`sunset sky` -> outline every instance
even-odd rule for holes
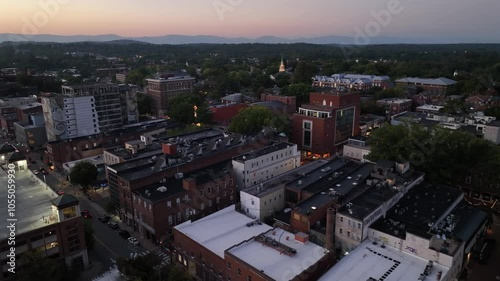
[[[321,0],[300,1],[296,0],[98,0],[0,0],[0,33],[25,33],[71,35],[83,35],[115,34],[123,36],[152,36],[172,34],[197,35],[213,35],[229,37],[257,37],[267,35],[286,37],[310,37],[330,35],[356,36],[356,28],[364,30],[367,23],[375,20],[373,13],[388,9],[389,2],[399,3],[400,12],[392,15],[388,24],[381,27],[380,36],[409,37],[483,39],[500,41],[500,18],[497,13],[500,9],[500,1],[496,0]],[[42,3],[51,3],[50,9],[44,9]]]

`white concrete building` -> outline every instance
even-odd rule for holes
[[[294,169],[279,176],[268,180],[256,185],[240,191],[240,196],[241,210],[247,214],[247,216],[258,219],[263,220],[268,217],[273,215],[277,212],[282,211],[285,207],[285,185],[289,182],[294,180],[328,163],[326,160],[318,160]]]
[[[42,97],[42,105],[45,122],[45,125],[48,141],[55,141],[63,139],[68,139],[91,135],[100,133],[99,120],[95,109],[93,96],[82,96],[78,97],[62,96],[55,96],[51,97]]]
[[[371,149],[367,142],[366,138],[362,137],[356,137],[352,138],[349,138],[347,143],[343,147],[343,156],[356,161],[365,162],[367,161],[366,156],[370,153]]]
[[[500,145],[500,121],[493,121],[485,126],[484,131],[484,139],[488,140],[498,145],[499,143]]]
[[[265,148],[235,157],[232,162],[237,181],[237,188],[241,190],[261,183],[272,178],[280,175],[295,168],[300,166],[300,155],[296,144],[288,143],[276,143]]]
[[[410,189],[424,180],[424,174],[409,169],[409,164],[402,164],[386,161],[373,166],[373,170],[371,176],[361,183],[355,176],[348,176],[344,181],[338,184],[345,186],[356,184],[356,188],[361,190],[366,189],[363,193],[337,210],[335,228],[335,240],[337,248],[341,248],[343,252],[350,252],[365,240],[368,236],[368,229],[372,223],[386,214],[388,210],[394,206]]]
[[[393,247],[385,245],[369,240],[365,240],[360,246],[343,258],[320,278],[319,281],[341,281],[366,280],[370,281],[379,280],[389,281],[412,280],[421,280],[422,273],[426,276],[426,280],[432,280],[449,281],[453,280],[449,274],[450,268],[439,264],[434,264],[411,253],[400,251]]]

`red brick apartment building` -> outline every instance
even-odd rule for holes
[[[415,78],[409,77],[405,78],[399,79],[395,81],[396,85],[403,86],[412,86],[419,87],[423,88],[425,92],[432,93],[446,93],[448,89],[452,87],[452,86],[458,82],[447,78],[442,77],[438,78]]]
[[[360,114],[360,97],[359,93],[351,93],[331,91],[317,92],[310,94],[310,103],[302,105],[292,117],[292,142],[296,143],[302,151],[303,156],[321,158],[328,157],[337,152],[342,144],[347,142],[348,138],[360,134],[359,124]]]
[[[133,159],[124,163],[108,166],[106,171],[110,189],[111,201],[116,207],[122,220],[128,224],[141,231],[140,224],[151,233],[157,233],[150,238],[155,242],[168,235],[168,231],[159,235],[153,227],[148,228],[137,220],[138,212],[134,200],[138,200],[137,194],[147,198],[146,190],[154,186],[156,191],[167,181],[176,178],[184,177],[184,174],[190,174],[192,178],[199,170],[208,169],[213,165],[229,160],[238,155],[267,146],[270,142],[270,138],[260,135],[247,140],[237,134],[225,135],[221,130],[208,129],[171,138],[162,144],[163,150],[160,154],[138,159]],[[208,180],[204,182],[197,180],[195,189],[189,179],[185,179],[182,186],[177,182],[177,190],[181,192],[158,196],[162,200],[175,196],[175,202],[185,200],[193,202],[189,209],[201,210],[194,213],[203,215],[216,209],[228,202],[234,202],[237,198],[237,194],[232,195],[230,191],[237,187],[231,182],[232,176],[227,175],[218,180],[226,183],[228,190],[219,190],[222,195],[218,204],[216,196],[209,202],[204,202],[204,206],[194,204],[201,198],[196,198],[204,189],[213,186],[215,180]],[[187,219],[186,213],[179,215],[177,209],[172,209],[177,211],[171,216],[176,219],[176,223]],[[153,224],[159,219],[151,217],[149,223]],[[158,226],[158,231],[163,231],[166,226]],[[174,189],[167,186],[167,193]],[[165,220],[165,213],[159,217]],[[173,202],[171,206],[177,206]],[[172,225],[176,225],[172,220]]]
[[[109,146],[123,145],[127,142],[139,139],[141,135],[147,134],[161,130],[165,130],[166,122],[160,122],[143,126],[139,124],[136,126],[129,126],[129,128],[114,131],[108,134],[105,133],[66,140],[60,140],[47,143],[44,158],[45,163],[52,163],[58,169],[63,169],[63,164],[69,162],[100,155],[103,155],[104,147]]]
[[[174,227],[174,240],[172,252],[172,259],[177,265],[182,267],[198,280],[264,281],[281,280],[306,281],[318,280],[322,273],[333,265],[334,260],[334,253],[309,241],[307,234],[301,233],[294,234],[279,228],[274,228],[239,213],[233,205],[209,216],[196,221],[189,221]]]
[[[172,234],[173,227],[187,220],[202,217],[217,211],[235,203],[236,197],[234,177],[231,172],[231,162],[222,162],[188,174],[164,180],[159,183],[146,186],[135,190],[132,195],[132,201],[134,212],[134,219],[140,233],[145,237],[159,244],[168,241]]]

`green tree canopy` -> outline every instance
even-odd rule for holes
[[[161,263],[160,257],[150,252],[149,254],[132,259],[126,259],[119,257],[117,260],[117,265],[120,272],[126,276],[129,280],[148,281],[158,280],[158,275],[151,273],[155,273],[154,267]],[[164,277],[167,275],[165,273]]]
[[[278,131],[288,133],[289,123],[288,119],[284,115],[276,113],[266,107],[260,106],[253,106],[248,108],[242,109],[239,113],[231,122],[229,127],[229,131],[242,134],[250,134],[259,132],[264,127],[269,127],[276,128]]]
[[[72,184],[77,185],[81,185],[85,190],[95,183],[97,179],[98,172],[96,167],[92,163],[85,161],[80,162],[73,167],[70,173],[70,180]]]
[[[495,107],[491,107],[485,110],[485,115],[488,116],[492,116],[497,118],[497,120],[500,120],[500,106],[493,106]]]
[[[84,223],[84,234],[86,245],[88,249],[92,249],[94,247],[95,241],[95,237],[93,236],[94,232],[93,226],[89,220],[85,220]]]
[[[140,115],[148,115],[153,114],[154,101],[152,97],[143,93],[137,93],[137,98],[138,110]]]
[[[318,71],[315,65],[312,64],[305,61],[299,61],[292,76],[292,83],[295,84],[303,83],[307,84],[311,84],[312,82],[312,78],[316,75]]]
[[[178,121],[186,124],[199,123],[206,124],[210,123],[212,118],[212,114],[204,100],[203,96],[195,94],[191,95],[184,95],[178,96],[172,99],[169,104],[168,109],[168,113],[170,117]],[[195,114],[195,106],[196,108],[196,117]]]
[[[301,105],[302,103],[310,101],[309,100],[309,94],[314,91],[311,85],[311,84],[300,83],[298,84],[292,84],[282,88],[281,91],[281,95],[288,96],[295,96],[297,100],[297,106]]]
[[[373,161],[384,160],[382,159],[404,162],[409,161],[417,169],[426,173],[426,178],[438,182],[449,184],[454,184],[464,182],[460,175],[464,175],[471,169],[480,169],[487,173],[494,173],[500,169],[500,148],[485,140],[479,139],[474,135],[461,130],[450,130],[436,126],[429,130],[419,124],[407,122],[397,126],[385,125],[381,128],[373,132],[370,138],[371,151],[367,158]]]

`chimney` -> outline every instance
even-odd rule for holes
[[[176,144],[167,143],[163,143],[162,145],[162,149],[163,153],[169,155],[173,155],[177,154],[177,148]]]
[[[184,178],[183,181],[183,188],[188,191],[193,190],[196,188],[196,183],[195,179],[191,178]]]
[[[326,233],[325,240],[325,246],[327,250],[332,251],[334,250],[334,234],[335,210],[332,208],[328,208],[327,211]]]

